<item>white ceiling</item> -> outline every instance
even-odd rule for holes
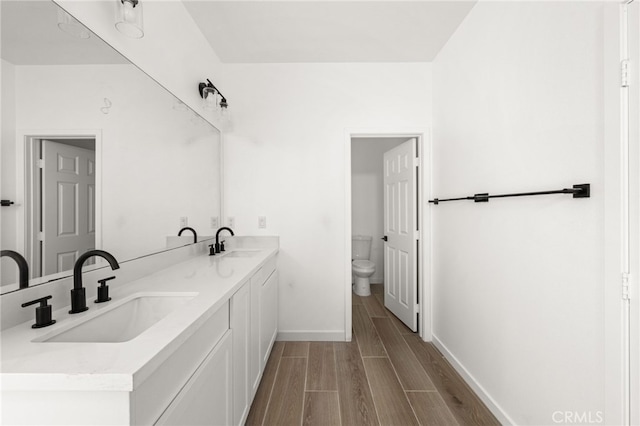
[[[304,0],[272,1],[268,0],[252,1],[182,0],[198,26],[222,61],[226,63],[350,62],[431,62],[473,6],[476,1],[424,1],[310,1]]]

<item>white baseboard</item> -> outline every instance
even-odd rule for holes
[[[432,335],[432,342],[437,349],[442,353],[447,360],[462,377],[502,425],[516,425],[513,421],[499,405],[486,391],[469,372],[436,336]]]
[[[279,331],[276,340],[281,341],[330,341],[345,342],[345,334],[344,330],[308,331],[310,330],[290,330],[288,331]]]

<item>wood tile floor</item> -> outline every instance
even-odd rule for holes
[[[288,426],[293,425],[462,425],[500,425],[495,418],[433,345],[423,341],[383,307],[382,285],[372,285],[372,296],[366,297],[353,296],[353,342],[276,342],[267,365],[247,420],[246,425]]]

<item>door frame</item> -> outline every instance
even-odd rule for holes
[[[416,138],[419,158],[418,176],[417,180],[419,188],[417,196],[417,204],[419,211],[417,222],[419,233],[417,266],[419,271],[417,284],[418,288],[419,316],[419,334],[423,341],[432,341],[432,318],[431,293],[432,285],[431,264],[432,260],[431,249],[431,216],[427,200],[431,194],[431,177],[432,163],[431,130],[426,127],[411,127],[407,128],[346,128],[344,134],[344,157],[345,195],[344,199],[345,213],[345,228],[344,237],[345,249],[344,280],[345,302],[345,341],[352,341],[352,289],[351,285],[352,271],[352,266],[350,261],[352,229],[351,204],[352,193],[351,182],[351,139],[356,137],[369,138]]]
[[[95,160],[96,170],[95,183],[96,187],[95,202],[95,219],[96,223],[95,242],[95,248],[102,248],[102,131],[98,129],[63,129],[57,130],[43,129],[41,130],[17,130],[16,137],[16,200],[22,208],[22,214],[17,214],[17,232],[20,237],[17,242],[17,249],[30,259],[32,258],[33,241],[34,236],[27,230],[31,229],[37,215],[34,211],[34,184],[31,178],[31,167],[27,167],[26,160],[33,164],[33,152],[32,148],[35,140],[44,139],[95,139]],[[68,271],[59,274],[47,275],[45,281],[50,280],[59,276],[68,276]],[[36,284],[41,282],[38,277],[30,281]]]

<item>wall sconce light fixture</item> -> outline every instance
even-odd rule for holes
[[[139,0],[116,0],[117,4],[116,9],[116,20],[115,27],[123,34],[132,38],[142,38],[144,35],[142,6]]]
[[[229,116],[228,105],[227,101],[223,94],[213,85],[208,78],[206,83],[203,82],[199,83],[199,93],[203,100],[203,108],[206,110],[214,110],[223,118],[228,120]]]

